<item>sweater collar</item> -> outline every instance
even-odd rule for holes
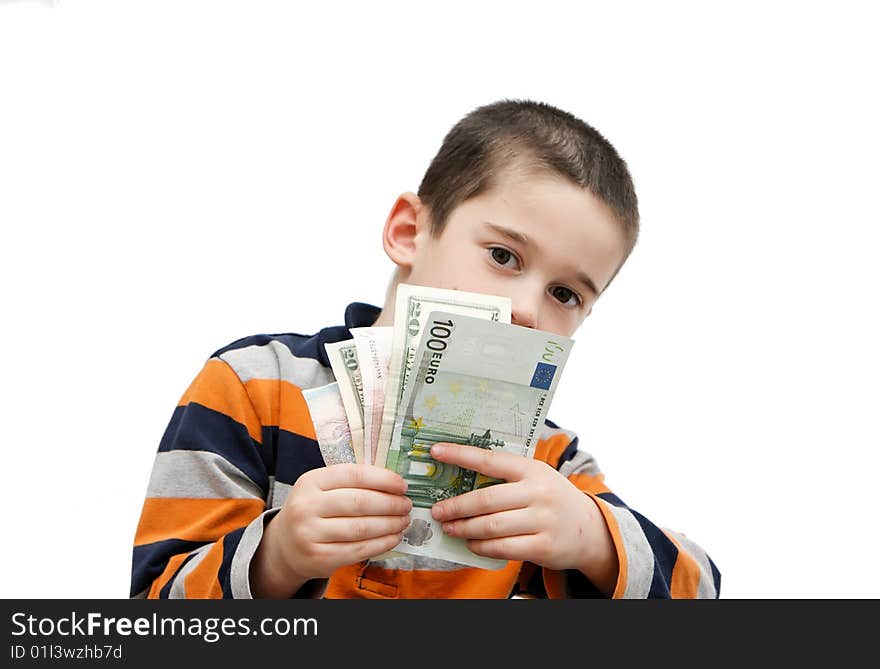
[[[349,329],[359,327],[368,327],[373,325],[381,312],[380,308],[370,304],[359,302],[353,302],[346,307],[344,318],[345,327]]]

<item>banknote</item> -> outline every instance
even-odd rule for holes
[[[430,445],[439,442],[451,442],[532,457],[554,393],[573,344],[570,338],[532,329],[434,310],[425,321],[425,333],[417,351],[411,380],[406,389],[395,423],[385,467],[398,472],[408,483],[407,495],[413,500],[412,521],[396,551],[490,569],[502,567],[506,561],[479,556],[468,550],[463,540],[444,535],[438,522],[431,517],[430,508],[435,502],[499,482],[455,465],[438,462],[430,457]]]
[[[391,352],[386,389],[386,400],[382,416],[375,461],[380,466],[385,464],[394,429],[395,417],[406,387],[425,325],[430,312],[436,310],[480,318],[499,323],[511,323],[511,299],[504,297],[406,284],[400,284],[397,289]]]
[[[386,383],[391,352],[392,334],[392,327],[361,327],[350,329],[355,345],[359,362],[363,386],[363,403],[364,463],[374,464],[376,450],[385,402]]]
[[[315,429],[317,442],[326,465],[355,462],[354,452],[352,446],[348,420],[339,391],[338,382],[302,391]]]
[[[356,463],[364,463],[364,437],[363,384],[355,343],[353,339],[332,343],[326,343],[325,347],[333,373],[339,386],[339,390],[350,427],[352,445]]]

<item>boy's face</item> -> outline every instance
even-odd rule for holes
[[[491,190],[464,202],[452,212],[439,239],[430,235],[426,208],[420,208],[411,264],[403,280],[408,283],[504,296],[512,298],[512,323],[570,337],[590,312],[593,304],[623,259],[625,243],[622,231],[608,208],[591,193],[560,178],[509,173]]]

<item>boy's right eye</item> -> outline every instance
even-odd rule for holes
[[[496,247],[498,246],[489,248],[492,259],[496,264],[509,269],[518,269],[519,265],[519,261],[515,254],[503,247]],[[514,265],[508,265],[512,259],[514,261]]]

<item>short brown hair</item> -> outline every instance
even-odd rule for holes
[[[573,115],[548,104],[536,101],[507,99],[476,108],[459,121],[446,135],[438,152],[430,164],[419,187],[418,196],[430,211],[433,236],[440,236],[452,211],[463,202],[491,189],[499,175],[511,167],[518,166],[562,176],[574,184],[587,189],[609,207],[620,224],[626,241],[624,261],[635,246],[639,229],[638,201],[627,165],[614,148],[598,131]]]

